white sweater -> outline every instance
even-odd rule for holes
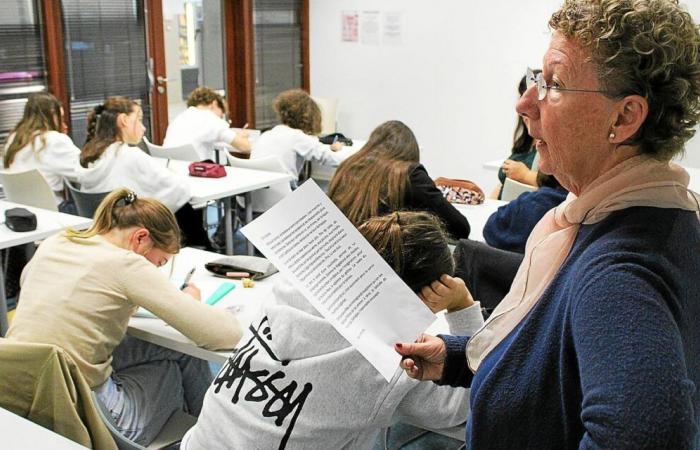
[[[131,189],[139,196],[154,198],[162,202],[172,210],[176,211],[190,200],[191,196],[188,180],[184,177],[174,173],[137,147],[132,147],[122,142],[115,142],[107,148],[99,159],[89,164],[87,168],[77,166],[76,172],[83,191],[93,193],[108,192],[118,188],[125,187]]]
[[[169,124],[163,144],[164,147],[172,147],[181,146],[189,143],[193,145],[202,159],[214,159],[214,144],[220,142],[230,144],[236,136],[235,132],[224,119],[220,118],[211,110],[194,107],[190,107],[179,115]]]
[[[390,383],[323,318],[303,296],[289,284],[282,282],[275,286],[272,298],[267,302],[219,373],[207,392],[198,422],[185,436],[181,446],[182,450],[249,449],[371,449],[380,429],[398,421],[438,429],[462,424],[469,409],[469,390],[413,380],[398,367]],[[483,319],[478,302],[472,307],[446,315],[451,333],[470,335],[481,327]]]
[[[71,177],[75,175],[75,168],[78,164],[80,149],[76,147],[70,137],[57,131],[47,131],[38,136],[30,143],[18,151],[9,169],[16,172],[36,169],[41,173],[55,194],[57,204],[62,201],[63,181],[64,177]],[[11,134],[5,146],[6,151],[14,140],[14,134]],[[45,139],[46,145],[42,148],[41,137]]]

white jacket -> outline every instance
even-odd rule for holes
[[[272,297],[264,306],[206,393],[203,408],[197,423],[186,435],[180,447],[184,450],[217,449],[371,449],[380,429],[399,421],[432,428],[447,428],[463,423],[469,409],[469,390],[413,380],[398,367],[390,383],[322,317],[305,298],[288,283],[282,282],[275,286]],[[452,334],[471,334],[481,327],[483,319],[478,303],[470,308],[446,315]]]
[[[176,211],[190,200],[191,196],[188,180],[184,177],[174,173],[137,147],[132,147],[122,142],[115,142],[105,149],[101,157],[84,168],[78,165],[76,171],[82,191],[95,193],[111,191],[118,188],[125,187],[131,189],[139,196],[154,198],[162,202],[172,210]]]
[[[55,131],[47,131],[38,136],[30,143],[17,152],[9,170],[17,172],[36,169],[41,173],[55,194],[57,204],[62,201],[63,181],[64,177],[71,177],[75,175],[75,168],[78,164],[80,149],[76,147],[70,137],[65,134]],[[8,139],[4,150],[8,149],[14,138],[14,133]],[[41,137],[45,139],[46,145],[42,148]]]
[[[317,160],[322,164],[339,165],[343,158],[332,150],[329,145],[322,144],[317,137],[308,135],[298,129],[291,128],[285,125],[278,125],[261,135],[251,150],[251,158],[260,158],[271,155],[275,155],[279,157],[286,170],[297,180],[306,160]]]
[[[194,107],[188,107],[169,124],[163,144],[164,147],[172,147],[184,145],[190,143],[194,146],[201,159],[214,159],[214,144],[222,142],[230,145],[236,136],[235,132],[224,119],[220,118],[211,110]]]

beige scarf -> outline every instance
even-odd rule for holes
[[[510,290],[481,329],[469,340],[466,353],[470,369],[475,372],[482,361],[526,316],[536,304],[557,273],[571,249],[581,224],[593,224],[602,220],[614,211],[636,206],[698,210],[697,198],[687,189],[689,177],[686,171],[676,164],[658,161],[647,156],[636,156],[619,164],[595,180],[580,197],[570,194],[564,202],[550,211],[539,221],[527,241],[524,258],[515,277]]]

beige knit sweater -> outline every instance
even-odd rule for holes
[[[112,352],[125,335],[129,319],[139,306],[146,308],[202,347],[216,350],[233,348],[242,335],[241,328],[236,318],[226,311],[200,303],[174,286],[165,275],[143,257],[130,251],[116,246],[99,236],[73,243],[61,233],[45,240],[23,272],[21,282],[21,291],[17,310],[7,335],[9,339],[26,342],[55,344],[66,350],[75,361],[90,386],[95,387],[103,383],[111,373]]]

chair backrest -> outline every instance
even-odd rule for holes
[[[533,160],[532,164],[530,168],[530,169],[534,171],[538,171],[539,163],[539,152],[537,152],[534,157]]]
[[[78,214],[83,217],[89,218],[93,218],[96,210],[100,203],[109,192],[97,193],[86,193],[81,191],[67,179],[64,181],[74,201]]]
[[[152,157],[189,161],[199,161],[202,159],[192,144],[186,144],[174,147],[165,147],[156,145],[151,143],[144,137],[144,141]]]
[[[508,201],[512,201],[520,195],[525,192],[533,192],[537,190],[537,187],[518,182],[513,180],[507,177],[504,182],[501,196],[501,200]]]
[[[282,199],[291,192],[291,188],[290,183],[285,182],[272,185],[268,188],[254,191],[251,193],[253,209],[254,212],[264,212]],[[227,158],[231,167],[238,167],[278,173],[288,173],[284,167],[278,156],[272,155],[261,158],[245,159],[237,158],[227,153]]]
[[[110,412],[104,403],[100,399],[93,390],[91,394],[92,401],[96,409],[98,414],[114,440],[119,450],[146,450],[146,448],[135,442],[127,438],[119,431],[113,418]]]
[[[0,183],[2,183],[5,194],[8,201],[50,210],[54,211],[58,211],[54,194],[52,190],[44,178],[38,170],[33,169],[28,171],[16,172],[4,171],[0,172]]]
[[[324,135],[330,134],[336,132],[337,112],[339,101],[337,98],[331,98],[311,97],[318,105],[321,112],[322,120],[321,134]]]

